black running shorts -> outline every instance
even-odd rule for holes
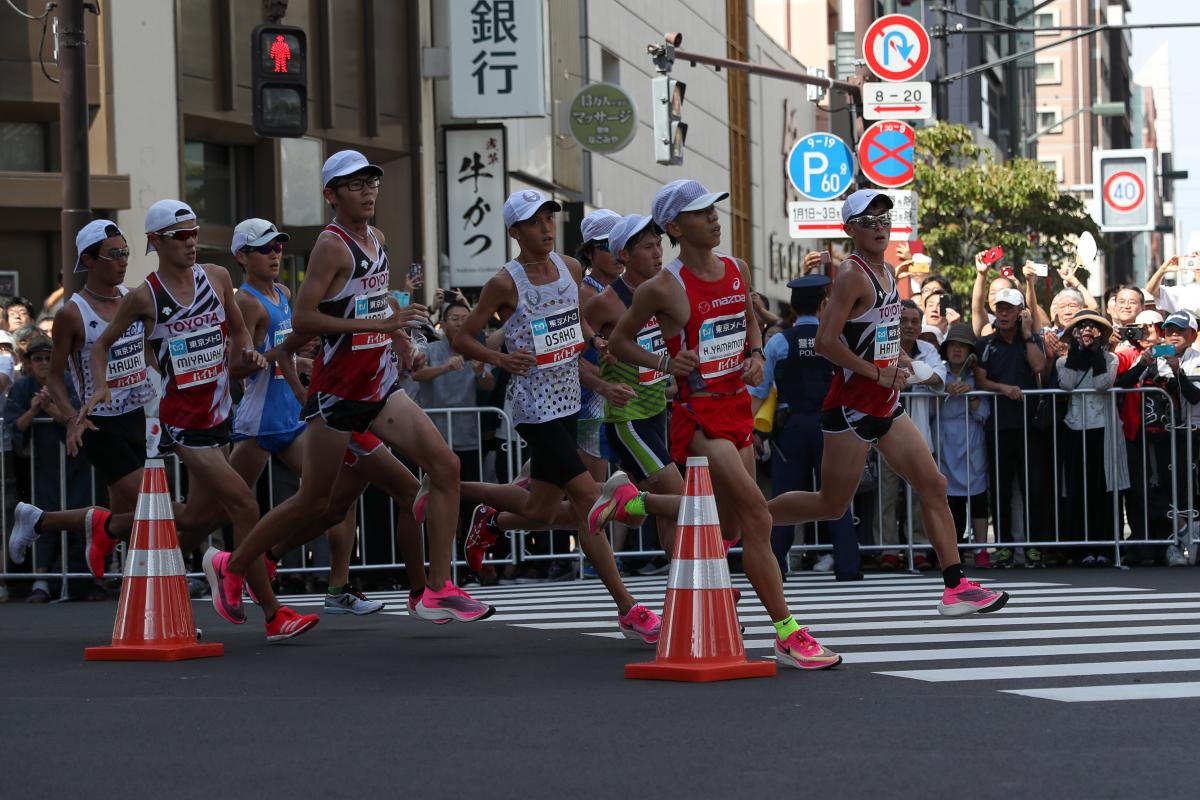
[[[85,429],[82,435],[82,442],[84,453],[105,484],[111,486],[126,476],[142,468],[147,458],[147,440],[146,419],[143,407],[122,414],[111,416],[90,415],[87,419],[96,427],[95,431]]]
[[[880,417],[869,415],[857,410],[844,407],[836,407],[824,411],[821,416],[821,427],[823,432],[836,434],[850,430],[860,439],[872,445],[877,444],[880,439],[888,433],[894,421],[906,413],[902,406],[898,406],[890,416]]]
[[[524,423],[516,425],[516,431],[526,443],[531,464],[531,478],[562,487],[578,476],[588,472],[577,451],[577,415],[573,415],[539,423]]]

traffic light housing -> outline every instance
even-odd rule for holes
[[[251,58],[253,101],[252,117],[254,132],[263,137],[302,137],[307,131],[307,36],[300,27],[277,24],[262,24],[253,29]]]
[[[652,79],[655,158],[658,163],[668,165],[679,165],[683,163],[683,152],[688,126],[681,121],[682,107],[686,88],[686,84],[667,75],[660,75]]]

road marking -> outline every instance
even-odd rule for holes
[[[1190,698],[1200,697],[1200,682],[1109,685],[1036,689],[1000,690],[1004,693],[1065,702],[1087,702]]]
[[[916,670],[882,671],[875,674],[907,678],[929,682],[944,682],[1029,679],[1034,678],[1172,672],[1200,671],[1200,658],[1100,662],[1091,662],[989,667]]]

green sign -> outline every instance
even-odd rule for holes
[[[612,153],[621,150],[632,140],[636,131],[637,121],[636,108],[629,94],[622,88],[613,84],[597,83],[586,86],[577,93],[571,104],[569,114],[569,126],[572,134],[583,148],[600,153]]]

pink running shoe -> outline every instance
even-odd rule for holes
[[[109,536],[105,529],[105,524],[111,515],[109,511],[98,507],[92,507],[86,513],[86,527],[88,534],[88,543],[86,557],[90,571],[98,580],[103,578],[109,557],[117,545],[117,541]]]
[[[479,572],[482,568],[485,555],[494,545],[498,537],[492,529],[491,524],[499,513],[495,508],[481,504],[475,508],[469,530],[464,544],[465,556],[468,567],[475,572]]]
[[[808,632],[808,627],[802,627],[788,636],[783,642],[776,637],[775,644],[776,661],[780,664],[804,670],[811,670],[832,668],[841,663],[842,657],[819,644]]]
[[[622,523],[632,522],[634,518],[626,510],[626,504],[638,496],[638,491],[623,471],[617,471],[604,483],[599,496],[588,513],[588,523],[589,533],[596,536],[612,519]]]
[[[422,595],[414,595],[410,592],[408,595],[407,602],[408,611],[410,616],[416,618],[420,618],[417,609],[417,604],[421,596]],[[451,621],[448,619],[436,619],[431,621],[439,625],[445,624]]]
[[[302,634],[314,627],[321,620],[317,614],[301,615],[287,606],[280,606],[275,615],[266,625],[267,642],[280,642]]]
[[[639,639],[647,644],[656,645],[659,639],[661,626],[661,621],[658,615],[641,604],[636,604],[627,613],[618,615],[618,625],[625,637],[631,639]]]
[[[428,473],[422,477],[417,495],[416,495],[412,509],[413,516],[417,523],[420,524],[425,522],[427,506],[431,486],[431,482]]]
[[[1005,592],[985,588],[963,577],[957,587],[944,589],[942,600],[938,606],[939,613],[945,616],[963,616],[975,613],[990,613],[1001,610],[1008,601],[1009,595]]]
[[[470,622],[486,619],[495,613],[494,607],[476,600],[448,580],[439,592],[427,587],[421,598],[415,605],[416,615],[425,620],[453,620],[461,622]]]
[[[245,582],[244,577],[229,573],[227,567],[231,554],[211,547],[205,553],[203,559],[203,568],[211,590],[213,606],[217,613],[231,623],[242,624],[247,622],[242,602],[242,594]]]
[[[727,555],[731,549],[739,544],[741,540],[740,535],[737,538],[731,539],[722,538],[722,542],[724,549],[724,551]]]

